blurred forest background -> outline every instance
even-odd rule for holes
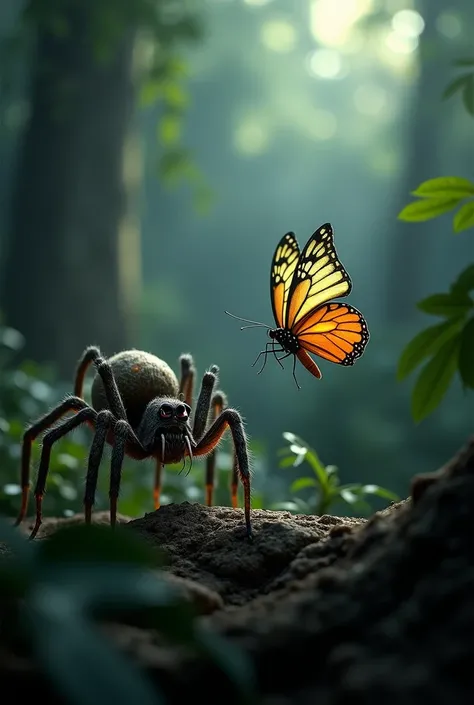
[[[284,431],[304,437],[325,464],[337,465],[342,482],[377,483],[405,497],[412,474],[435,469],[458,448],[472,428],[472,401],[456,381],[438,409],[417,426],[410,415],[411,382],[397,382],[396,365],[404,346],[428,322],[414,304],[421,298],[446,289],[474,252],[469,234],[453,237],[449,215],[427,223],[403,223],[396,217],[420,182],[441,175],[473,177],[473,121],[458,99],[443,102],[440,97],[453,76],[452,62],[473,51],[474,4],[468,0],[295,0],[95,0],[94,4],[71,0],[2,0],[0,7],[0,310],[1,314],[0,429],[0,510],[13,515],[18,507],[19,442],[25,425],[71,389],[75,364],[85,346],[97,343],[107,355],[133,346],[153,352],[177,370],[179,353],[191,351],[201,374],[211,363],[220,365],[222,387],[245,418],[254,456],[254,506],[271,506],[295,500],[289,488],[302,469],[279,466]],[[333,224],[338,252],[354,283],[349,302],[364,312],[372,336],[364,355],[351,369],[322,362],[323,380],[318,382],[299,366],[297,390],[288,364],[283,372],[271,358],[261,376],[250,366],[266,341],[262,328],[243,332],[223,311],[273,324],[269,294],[269,270],[274,248],[284,232],[294,229],[301,245],[326,220]],[[68,513],[80,509],[90,433],[77,433],[57,445],[44,513]],[[120,511],[135,515],[152,510],[152,465],[127,463]],[[203,464],[196,462],[188,479],[171,469],[167,476],[164,501],[202,501]],[[219,454],[220,480],[218,502],[228,504],[229,445]],[[104,460],[98,507],[107,507],[108,467]]]

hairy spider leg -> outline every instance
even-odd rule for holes
[[[90,346],[84,352],[79,361],[76,371],[74,389],[75,396],[83,397],[83,387],[86,371],[93,362],[102,380],[109,408],[116,418],[127,420],[127,415],[113,372],[110,362],[103,357],[98,347],[94,346]]]
[[[112,447],[110,480],[109,491],[110,515],[110,524],[113,529],[116,525],[117,507],[121,479],[122,467],[126,449],[128,443],[134,443],[134,434],[128,422],[124,420],[118,420],[115,425],[114,430],[114,435],[115,439]]]
[[[36,503],[36,518],[34,527],[30,535],[30,540],[34,539],[42,523],[42,504],[49,468],[52,447],[54,443],[78,426],[86,422],[94,426],[97,416],[97,412],[89,406],[85,406],[73,416],[68,419],[58,426],[53,428],[44,436],[36,484],[34,492]]]
[[[60,404],[56,408],[42,416],[38,421],[28,427],[23,434],[21,457],[21,477],[20,482],[22,494],[20,511],[15,522],[15,526],[19,525],[26,515],[28,503],[30,484],[30,473],[31,453],[33,441],[43,432],[49,428],[68,412],[78,412],[90,407],[85,401],[77,396],[72,396],[67,398]]]
[[[250,475],[250,468],[247,447],[246,436],[242,420],[240,415],[235,409],[224,409],[194,448],[194,456],[206,455],[215,449],[221,439],[224,432],[229,428],[232,435],[237,459],[240,478],[244,489],[244,511],[248,539],[252,540],[253,536],[252,531],[250,513],[251,508],[250,493],[251,488]]]
[[[180,356],[181,376],[179,390],[180,398],[182,398],[185,403],[191,406],[192,404],[194,381],[196,372],[192,356],[189,354],[184,354]]]
[[[200,391],[196,405],[193,422],[193,438],[197,441],[203,436],[206,429],[208,419],[210,411],[212,397],[217,380],[219,369],[215,364],[203,375]]]
[[[85,523],[91,524],[92,510],[94,505],[100,467],[106,442],[108,437],[112,440],[116,436],[115,432],[118,421],[110,411],[106,409],[97,412],[95,424],[95,431],[89,454],[85,486],[84,501]],[[130,455],[139,460],[145,459],[148,455],[146,451],[142,446],[138,438],[127,422],[130,432],[128,438]]]
[[[213,497],[215,485],[216,448],[206,456],[206,474],[205,479],[206,501],[206,506],[212,506],[213,502]],[[227,406],[227,400],[223,392],[219,391],[212,396],[210,419],[210,423],[213,424],[217,418]]]

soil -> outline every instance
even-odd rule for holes
[[[465,705],[474,701],[474,439],[447,466],[429,476],[414,478],[411,497],[365,520],[326,516],[293,516],[288,513],[256,510],[252,513],[255,539],[252,545],[245,538],[242,511],[219,507],[209,508],[194,504],[169,505],[132,522],[120,517],[127,530],[139,532],[151,545],[166,551],[169,557],[168,574],[196,606],[202,622],[246,650],[256,667],[258,700],[263,705],[425,705]],[[156,632],[115,624],[104,627],[110,638],[142,665],[175,705],[180,701],[220,705],[237,703],[234,692],[213,666],[163,646]],[[0,677],[3,687],[14,686],[16,702],[30,702],[40,689],[51,705],[62,702],[31,663],[0,657]],[[39,534],[45,539],[60,524],[82,520],[78,517],[68,520],[49,520]],[[94,520],[107,521],[107,515],[101,512]]]

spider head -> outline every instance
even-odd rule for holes
[[[164,400],[160,400],[157,406],[157,426],[161,432],[165,432],[173,430],[178,432],[187,426],[191,409],[189,405],[181,401],[173,399],[166,399]]]
[[[189,439],[192,438],[189,420],[191,409],[189,405],[178,399],[166,397],[154,398],[148,405],[137,430],[137,435],[145,449],[152,455],[157,451],[165,464],[176,462],[184,457]]]

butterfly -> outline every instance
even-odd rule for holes
[[[259,354],[253,365],[263,356],[264,361],[259,374],[263,371],[269,354],[273,354],[280,365],[282,360],[293,355],[293,378],[300,389],[295,372],[297,358],[309,372],[319,380],[323,375],[310,353],[335,363],[346,366],[351,365],[362,355],[370,337],[367,324],[361,313],[351,305],[333,301],[334,297],[346,297],[352,291],[352,282],[346,270],[338,258],[334,244],[334,230],[329,222],[316,229],[301,252],[294,232],[288,232],[281,239],[276,248],[271,265],[270,280],[271,301],[276,327],[238,317],[226,311],[228,315],[250,324],[241,328],[267,327],[270,340]]]

